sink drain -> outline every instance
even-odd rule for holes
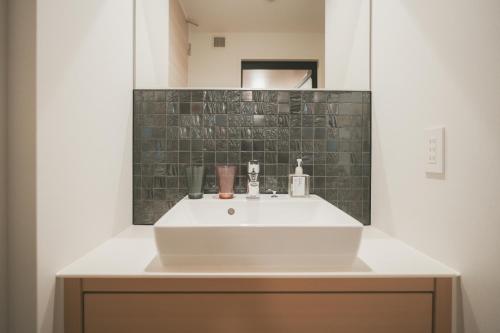
[[[231,208],[229,208],[228,211],[227,211],[229,215],[234,215],[235,213],[235,209]]]

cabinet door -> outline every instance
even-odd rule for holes
[[[291,294],[275,293],[250,293],[246,294],[230,293],[221,294],[215,293],[198,294],[194,293],[178,294],[120,294],[86,294],[84,298],[84,333],[200,333],[320,333],[324,332],[355,333],[432,333],[432,295],[428,293],[296,293]]]

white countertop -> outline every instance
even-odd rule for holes
[[[352,277],[361,278],[400,277],[454,277],[459,275],[456,271],[427,256],[396,239],[388,236],[374,227],[365,227],[357,261],[352,267],[341,269],[337,268],[333,269],[321,267],[305,270],[300,268],[278,269],[259,267],[193,267],[189,268],[165,267],[160,264],[157,255],[152,226],[131,226],[117,236],[107,241],[70,265],[60,271],[57,276],[61,278],[126,278],[213,277],[309,277],[328,278],[337,277],[341,278]]]

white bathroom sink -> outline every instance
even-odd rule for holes
[[[246,195],[237,195],[234,199],[222,200],[213,195],[205,195],[204,199],[197,200],[183,199],[163,216],[154,227],[156,245],[163,265],[179,266],[186,265],[286,266],[350,266],[356,258],[362,234],[362,224],[331,204],[317,196],[312,195],[308,198],[291,198],[286,195],[280,195],[276,199],[267,194],[258,199],[246,199]]]

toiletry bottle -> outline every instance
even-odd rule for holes
[[[310,176],[303,173],[302,163],[302,159],[297,159],[297,166],[295,170],[295,174],[291,174],[289,177],[289,195],[292,197],[309,197]]]
[[[247,198],[251,199],[255,199],[259,198],[259,191],[260,193],[259,185],[259,178],[260,166],[258,161],[256,160],[252,160],[248,162],[248,173],[247,194]]]

